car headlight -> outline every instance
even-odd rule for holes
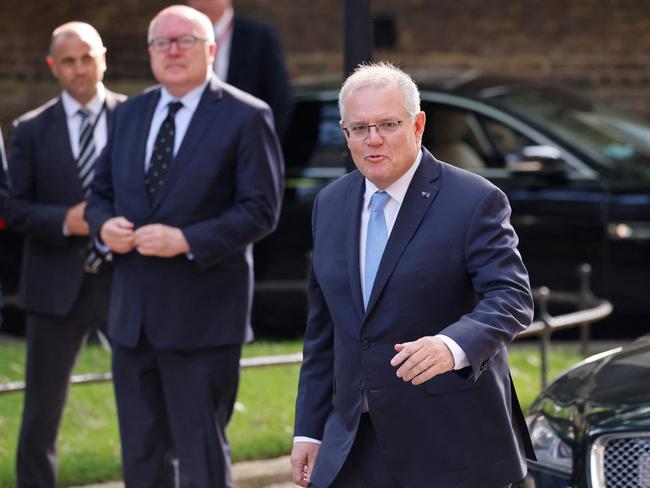
[[[608,239],[616,241],[642,241],[646,242],[650,240],[650,223],[646,222],[614,222],[609,224],[607,229]]]
[[[570,474],[572,470],[573,462],[573,453],[571,447],[558,436],[544,415],[537,415],[527,419],[531,438],[537,459],[540,464],[547,465],[563,472]]]

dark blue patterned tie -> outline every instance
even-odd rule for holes
[[[173,154],[175,138],[175,113],[183,107],[182,103],[177,101],[169,103],[167,116],[161,125],[155,141],[149,166],[145,179],[149,200],[153,201],[157,192],[164,186],[166,176],[173,160]]]

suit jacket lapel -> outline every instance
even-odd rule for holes
[[[133,159],[134,168],[132,168],[132,174],[135,179],[135,188],[139,189],[138,194],[133,196],[140,201],[141,208],[150,210],[150,204],[145,183],[145,165],[147,140],[151,127],[153,115],[157,104],[160,98],[160,89],[149,92],[148,100],[145,101],[145,110],[133,110],[134,116],[134,120],[132,125],[133,129],[132,147],[138,149]]]
[[[80,201],[83,197],[83,193],[79,176],[79,172],[76,165],[76,161],[73,155],[70,143],[70,136],[67,123],[67,117],[60,98],[55,106],[52,114],[53,120],[49,127],[48,131],[51,142],[45,145],[52,148],[52,155],[59,155],[59,159],[61,167],[68,175],[68,180],[71,184],[71,188],[78,196]]]
[[[215,104],[221,99],[223,94],[221,84],[217,78],[213,75],[204,92],[187,129],[176,156],[173,161],[166,177],[166,181],[161,190],[157,192],[156,197],[151,207],[151,212],[154,212],[160,205],[170,191],[180,178],[194,151],[200,146],[200,142],[206,132],[209,128],[216,113]]]
[[[118,100],[114,93],[107,90],[106,93],[106,97],[105,101],[106,107],[106,121],[107,131],[110,127],[110,124],[112,120],[113,111],[117,105]]]
[[[414,175],[401,206],[397,218],[383,254],[366,311],[366,317],[368,316],[378,299],[404,250],[417,230],[423,218],[429,207],[435,199],[439,190],[440,165],[427,150],[423,148],[423,155],[420,165]]]
[[[364,199],[365,181],[363,177],[360,173],[356,173],[353,177],[346,193],[345,209],[350,209],[345,226],[344,235],[347,263],[348,275],[353,301],[356,308],[359,314],[359,318],[363,318],[364,310],[363,297],[361,287],[359,254],[360,248],[360,227],[362,208]]]

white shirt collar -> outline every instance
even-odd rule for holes
[[[214,24],[215,37],[218,37],[228,28],[234,16],[234,9],[230,6],[225,9],[223,14]]]
[[[422,156],[422,150],[420,150],[416,159],[409,169],[399,178],[383,191],[388,193],[391,198],[398,202],[400,207],[414,175],[421,162]],[[373,182],[366,178],[365,181],[366,188],[364,196],[364,204],[365,208],[369,208],[371,196],[379,189]]]
[[[95,95],[88,103],[83,106],[89,110],[93,116],[97,116],[101,111],[106,98],[106,91],[104,85],[100,82],[97,86],[97,91]],[[82,105],[67,92],[64,90],[61,95],[61,99],[66,116],[69,119],[77,115],[78,112]]]
[[[160,108],[166,108],[170,102],[181,101],[184,108],[188,109],[192,112],[195,111],[200,101],[202,95],[209,81],[209,76],[202,84],[186,93],[186,94],[179,99],[171,95],[165,87],[161,87],[161,97],[158,106]]]

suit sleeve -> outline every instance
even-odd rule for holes
[[[324,427],[327,419],[332,409],[332,397],[334,389],[333,379],[334,375],[334,332],[332,319],[326,302],[312,268],[309,283],[309,312],[304,340],[303,353],[303,361],[300,373],[296,407],[294,436],[302,436],[320,440],[323,436]],[[314,204],[313,221],[314,228],[316,219],[317,198]]]
[[[284,162],[278,140],[274,131],[269,109],[261,109],[254,112],[241,129],[241,136],[238,142],[235,182],[235,194],[232,206],[227,210],[216,217],[200,221],[182,228],[195,260],[199,266],[208,267],[220,261],[225,257],[242,250],[251,243],[259,240],[274,230],[279,218],[283,189]]]
[[[37,239],[47,244],[63,246],[67,243],[67,237],[63,235],[63,225],[69,207],[65,205],[44,203],[38,202],[36,192],[36,159],[35,148],[38,141],[38,130],[30,120],[16,125],[12,135],[11,148],[8,167],[10,178],[12,183],[6,207],[6,218],[8,226],[17,233]]]
[[[518,239],[509,221],[511,211],[505,195],[498,188],[491,188],[489,192],[480,200],[474,209],[468,225],[465,244],[466,254],[466,267],[479,300],[472,312],[463,316],[440,332],[456,341],[467,355],[475,380],[484,371],[492,357],[515,338],[518,333],[526,329],[532,321],[533,304],[528,279],[528,275],[517,248]]]

